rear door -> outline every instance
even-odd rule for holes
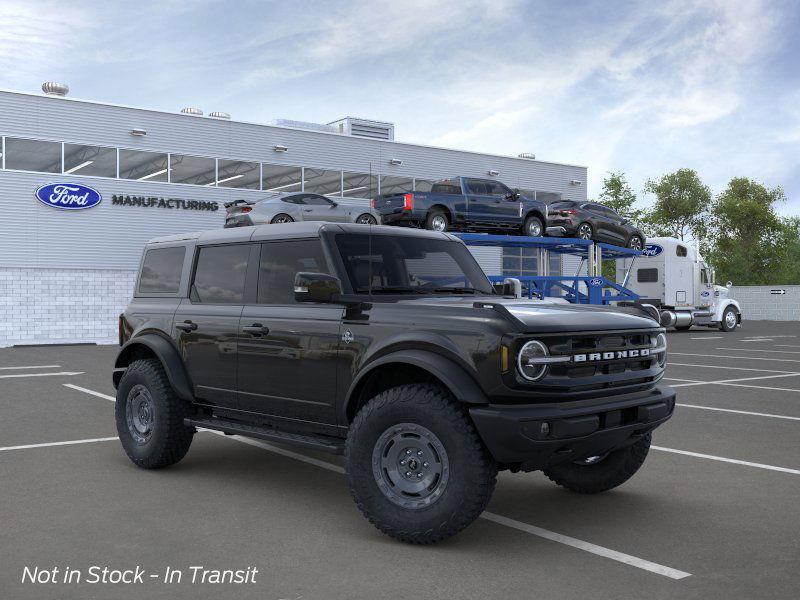
[[[336,367],[340,330],[344,309],[341,305],[306,303],[297,304],[294,299],[294,278],[297,272],[330,272],[320,240],[316,238],[304,240],[284,240],[261,243],[258,270],[257,294],[254,303],[246,304],[239,320],[238,375],[239,408],[249,412],[315,425],[334,425],[336,421]]]
[[[243,307],[245,279],[252,244],[243,243],[198,247],[190,286],[190,297],[182,300],[174,316],[174,334],[188,372],[195,396],[203,403],[232,408],[236,406],[236,358],[239,323]]]
[[[464,190],[467,202],[467,219],[470,224],[488,224],[494,221],[495,208],[494,208],[497,198],[490,193],[490,188],[485,180],[464,178]]]

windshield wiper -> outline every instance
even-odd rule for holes
[[[474,288],[470,287],[439,287],[428,290],[436,293],[443,292],[447,292],[457,294],[476,294],[483,293],[478,290]]]

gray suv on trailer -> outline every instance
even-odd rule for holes
[[[492,287],[465,245],[451,234],[390,227],[324,223],[294,223],[203,232],[155,239],[145,246],[133,299],[119,320],[120,346],[112,378],[117,389],[116,423],[122,445],[133,463],[146,469],[165,467],[183,459],[198,427],[344,454],[350,489],[357,506],[375,526],[397,540],[428,544],[448,537],[467,526],[483,511],[493,491],[498,469],[542,471],[556,483],[579,493],[598,493],[622,484],[640,468],[648,453],[652,431],[673,415],[676,393],[658,385],[666,364],[665,332],[645,309],[575,306],[503,296]]]

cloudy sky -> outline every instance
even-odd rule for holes
[[[190,106],[230,112],[235,119],[265,122],[276,117],[325,122],[347,115],[393,121],[398,140],[503,154],[533,152],[541,159],[589,166],[589,195],[596,195],[607,170],[624,170],[638,193],[646,179],[682,167],[694,168],[716,192],[732,177],[743,175],[786,190],[789,199],[780,212],[800,215],[800,35],[800,2],[750,0],[630,2],[584,2],[500,0],[366,0],[269,2],[168,0],[127,2],[0,0],[0,88],[36,92],[43,80],[69,82],[74,97],[169,110]]]

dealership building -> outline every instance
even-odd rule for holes
[[[342,202],[366,203],[379,193],[429,189],[434,180],[457,175],[494,178],[542,199],[586,200],[586,167],[538,161],[531,155],[501,156],[397,142],[392,123],[349,117],[326,124],[279,120],[265,124],[238,121],[219,111],[205,115],[197,109],[167,112],[68,98],[66,86],[45,83],[43,95],[0,90],[0,326],[0,345],[97,342],[116,342],[117,317],[131,298],[138,263],[145,241],[153,237],[224,226],[224,203],[239,199],[258,199],[273,191],[308,191],[340,198]],[[537,258],[518,249],[476,248],[474,252],[487,273],[514,275],[561,271],[558,257],[544,267]],[[60,190],[82,185],[98,192],[82,209],[62,210],[37,198],[37,189]]]

